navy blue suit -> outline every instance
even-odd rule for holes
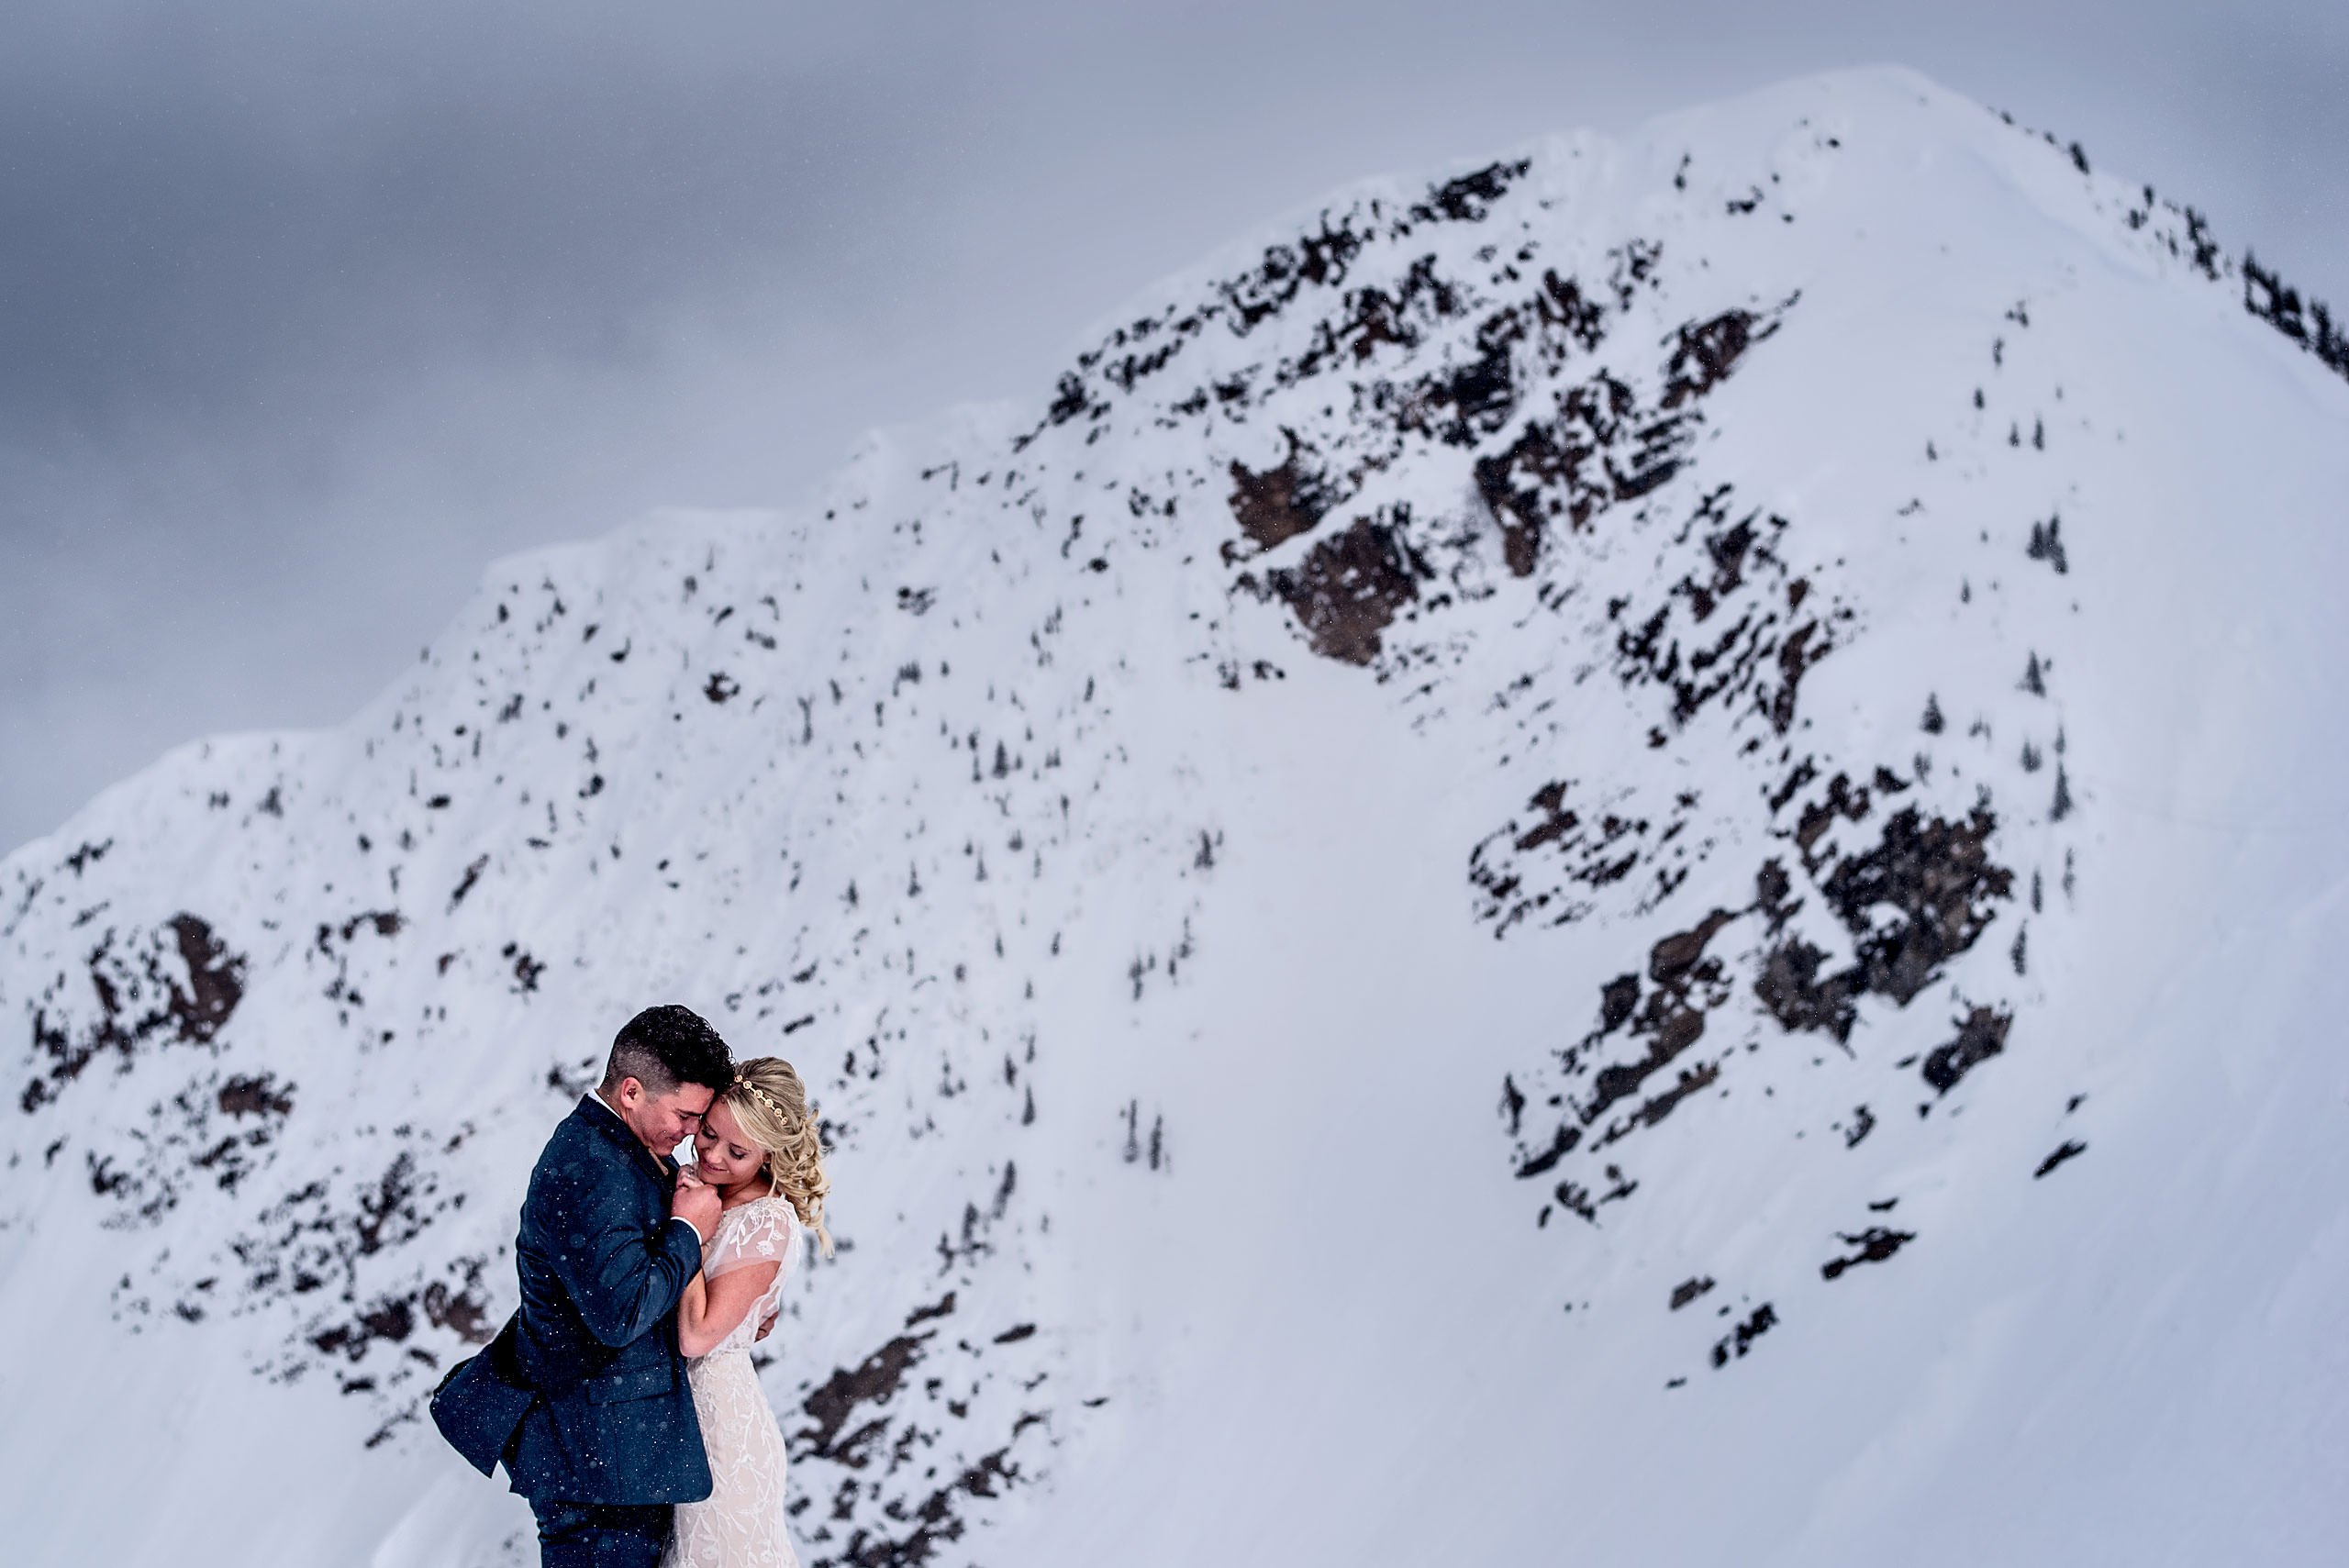
[[[674,1166],[649,1152],[610,1108],[590,1095],[557,1128],[535,1168],[521,1212],[517,1251],[522,1306],[485,1352],[461,1366],[434,1396],[431,1413],[445,1437],[485,1475],[503,1459],[515,1490],[529,1498],[540,1519],[544,1562],[639,1561],[635,1547],[609,1552],[586,1538],[611,1529],[653,1540],[666,1533],[668,1505],[708,1497],[713,1485],[675,1330],[675,1305],[702,1263],[699,1236],[668,1213]],[[584,1550],[557,1554],[557,1535],[565,1529]]]

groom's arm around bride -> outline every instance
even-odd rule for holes
[[[664,1152],[690,1134],[733,1068],[717,1032],[685,1007],[650,1008],[620,1030],[604,1082],[557,1128],[533,1172],[516,1243],[522,1307],[485,1352],[455,1373],[433,1399],[433,1417],[451,1443],[486,1474],[503,1459],[516,1491],[529,1498],[540,1521],[543,1562],[586,1562],[652,1561],[667,1533],[669,1504],[707,1497],[712,1485],[676,1336],[674,1311],[718,1218],[718,1194],[687,1184],[673,1193],[676,1170]]]

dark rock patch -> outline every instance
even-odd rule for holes
[[[1481,222],[1511,183],[1530,171],[1531,160],[1496,162],[1431,188],[1425,200],[1411,206],[1410,215],[1420,221]]]
[[[2066,1140],[2044,1159],[2034,1172],[2034,1179],[2043,1178],[2069,1160],[2086,1151],[2087,1147],[2084,1141]]]
[[[883,1510],[898,1522],[885,1529],[855,1529],[837,1556],[818,1555],[813,1568],[910,1568],[931,1561],[941,1546],[961,1540],[967,1526],[953,1509],[957,1496],[995,1497],[1019,1480],[1019,1466],[1007,1460],[1008,1447],[991,1451],[957,1476],[954,1481],[908,1507]],[[914,1527],[901,1537],[888,1532],[908,1523]],[[820,1530],[812,1539],[822,1540],[829,1531]]]
[[[2010,896],[2011,873],[1989,862],[1986,846],[1995,818],[1979,808],[1964,823],[1927,820],[1912,806],[1888,819],[1875,848],[1837,862],[1819,889],[1856,941],[1854,963],[1831,974],[1821,974],[1827,955],[1799,935],[1787,936],[1765,951],[1755,993],[1781,1026],[1791,1031],[1823,1030],[1846,1042],[1856,1018],[1856,999],[1865,994],[1884,995],[1903,1006],[1941,976],[1949,960],[1972,947],[1994,917],[1989,901]],[[1839,773],[1825,801],[1806,809],[1796,838],[1806,853],[1837,816],[1856,819],[1867,811],[1866,791],[1851,792]],[[1876,911],[1888,906],[1898,917],[1880,923]]]
[[[1881,1262],[1891,1258],[1903,1245],[1917,1239],[1914,1233],[1894,1230],[1882,1227],[1871,1227],[1857,1235],[1839,1234],[1843,1243],[1859,1249],[1853,1255],[1831,1260],[1820,1268],[1823,1279],[1832,1281],[1858,1263]]]
[[[1345,531],[1315,545],[1299,567],[1277,569],[1266,574],[1266,590],[1285,602],[1297,617],[1315,653],[1358,665],[1369,665],[1381,653],[1381,635],[1403,606],[1419,598],[1419,582],[1432,573],[1405,538],[1400,517],[1389,522],[1360,519]]]
[[[1281,312],[1306,285],[1336,287],[1344,281],[1350,266],[1372,234],[1354,226],[1353,214],[1334,226],[1325,213],[1318,231],[1268,247],[1253,270],[1217,285],[1216,292],[1236,334],[1244,337],[1264,320]]]
[[[486,1305],[478,1296],[479,1273],[485,1260],[472,1260],[471,1276],[462,1286],[453,1290],[445,1283],[435,1282],[424,1290],[421,1302],[429,1322],[456,1335],[464,1342],[474,1345],[487,1344],[495,1334],[495,1327],[488,1318]]]
[[[1947,962],[1971,947],[1995,917],[1990,901],[2011,897],[2012,873],[1991,862],[1986,845],[1996,821],[1988,810],[1977,807],[1965,822],[1926,820],[1913,806],[1889,818],[1875,849],[1842,861],[1819,889],[1854,937],[1865,988],[1905,1006],[1941,975]],[[1876,924],[1876,910],[1889,907],[1898,917],[1887,926]]]
[[[1674,1087],[1643,1102],[1625,1123],[1610,1131],[1606,1141],[1611,1141],[1637,1129],[1653,1127],[1664,1119],[1684,1100],[1716,1083],[1720,1077],[1720,1068],[1718,1062],[1704,1062],[1694,1068],[1680,1070]]]
[[[216,1098],[220,1111],[233,1117],[256,1116],[286,1116],[293,1107],[292,1093],[295,1085],[290,1084],[279,1087],[273,1073],[231,1077],[219,1087]]]
[[[1554,1168],[1561,1159],[1576,1146],[1581,1138],[1581,1129],[1570,1122],[1561,1122],[1547,1148],[1522,1160],[1513,1174],[1520,1179],[1529,1179],[1544,1173]]]
[[[32,1009],[32,1061],[46,1067],[21,1091],[20,1108],[28,1115],[52,1101],[100,1055],[114,1054],[126,1068],[148,1047],[173,1043],[218,1047],[218,1036],[242,1000],[249,961],[228,949],[206,920],[183,913],[135,940],[126,941],[110,927],[83,958],[77,978],[87,982],[86,1002],[61,974],[41,992]]]
[[[477,884],[482,873],[486,869],[491,857],[485,853],[477,857],[468,866],[451,894],[449,903],[449,910],[452,914]]]
[[[852,1431],[848,1426],[862,1406],[885,1406],[897,1392],[908,1370],[921,1360],[921,1348],[932,1334],[895,1336],[853,1369],[838,1369],[801,1404],[812,1424],[791,1435],[793,1460],[821,1456],[852,1469],[863,1470],[871,1456],[861,1450],[886,1426],[885,1418],[862,1422]]]
[[[1872,797],[1867,787],[1854,788],[1847,775],[1840,773],[1831,780],[1825,798],[1808,804],[1800,814],[1793,837],[1808,871],[1816,875],[1825,859],[1815,851],[1821,838],[1831,828],[1838,817],[1855,823],[1864,820],[1872,808]]]
[[[907,1315],[906,1326],[908,1329],[922,1322],[951,1315],[955,1309],[957,1292],[950,1290],[939,1302],[917,1308]]]
[[[1477,917],[1494,921],[1497,939],[1520,921],[1542,914],[1551,925],[1570,923],[1587,911],[1588,902],[1569,894],[1572,886],[1594,891],[1622,880],[1637,868],[1652,824],[1646,819],[1598,809],[1589,819],[1565,803],[1572,781],[1553,781],[1529,797],[1526,817],[1511,820],[1478,844],[1470,854],[1469,878],[1478,892]],[[1553,852],[1540,883],[1526,858],[1547,847]]]
[[[183,1041],[203,1043],[211,1041],[242,999],[246,959],[229,951],[203,919],[184,913],[169,922],[186,973],[186,988],[171,983],[169,1011]]]
[[[2003,1051],[2012,1016],[1986,1006],[1976,1006],[1960,1022],[1957,1038],[1928,1053],[1921,1069],[1924,1079],[1941,1094],[1946,1094],[1974,1067]]]
[[[1716,934],[1737,916],[1717,908],[1693,929],[1664,938],[1652,948],[1648,970],[1656,988],[1648,993],[1645,1006],[1630,1018],[1631,1036],[1649,1039],[1648,1050],[1639,1061],[1605,1067],[1594,1075],[1591,1098],[1578,1112],[1586,1126],[1616,1103],[1638,1092],[1647,1079],[1673,1061],[1704,1034],[1706,1008],[1726,998],[1725,987],[1719,997],[1691,996],[1698,985],[1718,986],[1724,973],[1720,961],[1704,959],[1704,950]],[[1633,1124],[1654,1125],[1683,1098],[1713,1082],[1718,1071],[1709,1067],[1684,1074],[1676,1089],[1642,1107]]]
[[[1258,473],[1235,461],[1229,466],[1233,487],[1230,499],[1233,517],[1255,550],[1245,552],[1227,543],[1223,551],[1226,562],[1242,559],[1248,554],[1268,550],[1313,529],[1334,503],[1334,493],[1327,478],[1311,465],[1295,433],[1284,430],[1289,453],[1278,466]]]
[[[1714,1288],[1716,1283],[1711,1276],[1693,1276],[1674,1288],[1669,1300],[1669,1310],[1676,1311],[1688,1305]]]
[[[1716,1368],[1724,1367],[1732,1358],[1742,1358],[1748,1353],[1753,1341],[1777,1323],[1773,1304],[1765,1303],[1759,1307],[1730,1334],[1715,1343],[1711,1352],[1711,1364]]]
[[[1346,312],[1334,328],[1324,326],[1322,339],[1298,361],[1283,367],[1278,380],[1292,383],[1319,373],[1334,361],[1342,347],[1355,364],[1369,361],[1383,344],[1408,350],[1419,346],[1429,328],[1461,313],[1464,304],[1462,291],[1436,272],[1432,255],[1416,260],[1392,293],[1378,287],[1359,288],[1346,295]],[[1394,402],[1390,388],[1385,401]]]
[[[1667,410],[1675,409],[1691,398],[1704,395],[1726,378],[1738,361],[1753,344],[1772,334],[1778,325],[1775,319],[1765,321],[1744,310],[1732,310],[1699,324],[1683,325],[1677,331],[1675,350],[1666,367],[1666,388],[1660,406]]]
[[[1781,1027],[1790,1031],[1825,1030],[1840,1042],[1847,1041],[1856,1018],[1855,999],[1865,977],[1854,969],[1822,977],[1820,972],[1828,955],[1798,936],[1793,936],[1767,950],[1754,984],[1756,995]]]

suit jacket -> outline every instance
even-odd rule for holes
[[[432,1397],[432,1417],[449,1441],[486,1475],[504,1459],[515,1490],[532,1499],[592,1504],[685,1502],[707,1498],[713,1486],[674,1327],[678,1297],[702,1264],[699,1236],[667,1214],[674,1166],[647,1151],[614,1112],[591,1095],[556,1129],[534,1170],[521,1214],[516,1253],[522,1306],[485,1351],[457,1368]]]

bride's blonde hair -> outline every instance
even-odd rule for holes
[[[747,1136],[767,1153],[761,1171],[773,1192],[786,1198],[804,1224],[815,1231],[824,1256],[832,1256],[832,1243],[824,1223],[823,1209],[829,1184],[822,1165],[823,1149],[814,1113],[797,1073],[785,1059],[763,1056],[737,1064],[733,1083],[717,1097],[728,1106]]]

